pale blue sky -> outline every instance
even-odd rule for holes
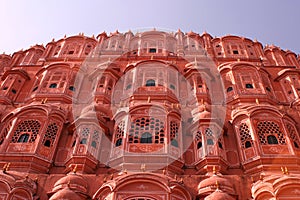
[[[52,40],[52,38],[59,39],[65,35],[69,36],[83,32],[89,36],[103,32],[112,32],[117,29],[122,32],[146,27],[150,28],[154,27],[167,29],[176,31],[179,28],[185,32],[192,30],[201,34],[205,30],[213,36],[221,36],[229,34],[243,36],[252,39],[257,38],[263,45],[268,44],[274,44],[279,46],[283,49],[289,49],[298,54],[300,53],[300,29],[299,25],[300,17],[300,1],[296,0],[250,0],[246,1],[238,0],[146,0],[88,0],[84,1],[74,0],[54,0],[50,1],[36,0],[0,0],[0,8],[1,26],[0,37],[0,52],[12,53],[23,48],[26,49],[35,44],[46,44]]]

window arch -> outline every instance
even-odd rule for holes
[[[21,135],[18,139],[17,143],[27,143],[30,136],[28,133],[25,133]]]
[[[84,127],[81,132],[81,137],[80,144],[87,144],[87,140],[89,136],[90,132],[90,129],[86,127]]]
[[[205,132],[206,140],[206,144],[209,145],[214,145],[213,131],[209,128],[206,128]]]
[[[239,127],[240,140],[242,144],[242,148],[247,148],[252,147],[252,139],[249,128],[246,123],[242,123]]]
[[[146,81],[146,85],[144,86],[150,87],[151,86],[155,86],[156,85],[155,80],[151,79],[150,79]]]
[[[91,146],[94,148],[98,148],[97,147],[99,143],[99,131],[98,130],[94,130],[92,138]]]
[[[273,135],[268,135],[267,138],[268,144],[278,144],[278,142],[277,138]]]
[[[56,138],[57,133],[58,129],[58,125],[57,127],[56,123],[52,123],[48,125],[47,129],[42,142],[44,146],[51,147],[52,147]]]
[[[294,127],[292,127],[294,126],[288,123],[286,126],[287,130],[288,133],[292,143],[293,143],[294,147],[298,149],[300,148],[300,144],[299,137],[298,138],[297,133]]]
[[[117,147],[122,145],[123,141],[125,126],[125,122],[123,121],[121,121],[117,126],[115,134],[115,146]]]
[[[141,136],[140,141],[140,143],[152,143],[152,134],[148,132],[144,132]]]
[[[13,143],[18,143],[21,136],[21,135],[25,135],[23,136],[22,137],[23,139],[19,141],[25,142],[25,141],[30,143],[35,142],[41,126],[40,122],[36,120],[24,120],[18,124],[17,128],[15,131],[11,141]],[[26,136],[27,133],[30,136]],[[28,138],[26,140],[26,137],[30,137]]]
[[[177,122],[173,121],[171,121],[170,124],[170,141],[172,146],[178,147],[178,138],[179,126]]]
[[[139,143],[141,140],[142,136],[144,133],[148,133],[155,137],[151,140],[156,144],[163,144],[164,142],[165,135],[164,130],[164,122],[159,119],[152,117],[150,118],[144,117],[136,119],[132,122],[129,130],[128,141],[130,143]]]
[[[202,143],[202,134],[200,130],[198,131],[197,132],[195,138],[197,149],[198,149],[202,148],[203,144]]]
[[[286,141],[282,132],[278,124],[272,121],[261,121],[257,124],[257,128],[259,139],[262,145],[272,144],[276,144],[285,145],[286,143]],[[277,140],[277,143],[274,142],[276,142]],[[276,141],[275,140],[276,138]]]
[[[59,89],[63,89],[67,83],[67,71],[63,70],[56,70],[58,71],[53,71],[48,73],[43,81],[42,86],[42,88],[46,89],[48,91],[47,89],[50,88],[55,89],[53,88]]]

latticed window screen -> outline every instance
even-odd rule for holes
[[[170,141],[172,146],[178,147],[178,138],[179,126],[177,122],[173,121],[171,121],[170,124]]]
[[[24,134],[25,136],[25,134],[30,136],[28,140],[25,142],[27,142],[31,143],[35,141],[37,136],[39,132],[39,130],[41,126],[40,122],[36,120],[24,120],[18,124],[17,128],[15,131],[11,141],[13,143],[15,143],[22,142],[18,139]]]
[[[252,146],[252,139],[249,128],[246,123],[242,123],[239,128],[240,138],[242,145],[243,148],[248,148]]]
[[[94,130],[92,138],[92,142],[91,145],[93,148],[97,148],[97,147],[99,143],[99,131],[98,130]]]
[[[82,129],[81,134],[81,139],[80,144],[87,144],[87,139],[90,133],[90,129],[86,127]]]
[[[154,140],[154,143],[159,144],[163,144],[165,136],[164,131],[164,123],[160,120],[153,117],[150,118],[144,117],[136,119],[132,122],[129,131],[128,142],[131,143],[141,143],[139,142],[146,143],[152,143]],[[148,139],[144,138],[146,135]],[[151,134],[151,138],[150,140],[150,136]]]
[[[213,131],[209,128],[206,128],[205,133],[207,145],[214,145]]]
[[[124,133],[125,127],[125,122],[123,121],[121,121],[118,125],[116,129],[115,138],[115,146],[121,146],[123,142]]]
[[[51,147],[53,146],[57,133],[58,129],[58,125],[57,127],[56,123],[52,123],[48,125],[47,129],[42,142],[45,145],[43,146]]]
[[[196,146],[197,144],[197,149],[203,148],[202,147],[202,134],[200,130],[198,130],[195,136]]]
[[[300,143],[299,139],[297,135],[297,133],[295,129],[291,124],[288,124],[286,125],[288,133],[292,143],[293,143],[294,147],[299,149],[300,147]]]
[[[278,144],[285,145],[286,143],[286,141],[282,132],[278,124],[272,121],[262,121],[257,124],[257,129],[260,142],[264,145],[271,144]]]

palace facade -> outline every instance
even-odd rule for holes
[[[258,41],[236,36],[213,37],[207,33],[164,32],[155,30],[121,33],[117,31],[108,35],[104,32],[95,37],[88,37],[81,34],[51,41],[46,46],[36,45],[9,55],[0,54],[0,74],[1,78],[0,97],[0,199],[42,199],[56,200],[60,199],[139,200],[198,200],[299,199],[300,193],[300,98],[300,57],[288,50],[283,50],[273,45],[264,46]]]

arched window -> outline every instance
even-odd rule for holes
[[[88,139],[84,138],[80,141],[80,144],[87,144],[87,140]]]
[[[142,138],[147,138],[145,134],[143,137],[143,134],[148,133],[152,136],[153,134],[153,142],[156,144],[164,144],[165,133],[164,132],[164,125],[163,121],[160,120],[153,117],[149,118],[143,117],[141,118],[135,119],[131,124],[129,131],[128,140],[129,143],[140,143]]]
[[[197,149],[203,148],[202,147],[202,142],[200,140],[197,144]]]
[[[229,92],[233,91],[233,88],[231,86],[227,88],[227,92]]]
[[[246,123],[242,123],[239,128],[240,138],[240,140],[242,144],[242,148],[248,148],[252,146],[252,139],[249,128]]]
[[[252,84],[248,83],[244,86],[248,89],[253,89],[254,88]]]
[[[57,83],[51,83],[49,86],[49,88],[57,88]]]
[[[123,135],[124,137],[125,122],[123,121],[121,121],[117,126],[115,133],[115,146],[117,147],[122,145]]]
[[[209,145],[214,145],[213,133],[211,129],[210,128],[206,128],[205,132],[206,140],[206,144]]]
[[[176,139],[172,139],[171,141],[171,145],[175,147],[178,147],[178,141]]]
[[[298,135],[294,127],[294,126],[289,123],[286,126],[288,134],[289,134],[289,136],[293,143],[294,147],[298,149],[300,148],[300,144],[299,137],[296,135]]]
[[[95,147],[96,149],[97,145],[96,141],[92,141],[91,145],[94,149]]]
[[[197,131],[196,136],[195,134],[195,139],[197,147],[197,149],[203,148],[202,147],[202,135],[201,131]]]
[[[122,138],[118,138],[120,139],[117,139],[115,144],[116,146],[117,147],[122,145]]]
[[[11,141],[13,143],[23,142],[25,141],[31,143],[35,141],[39,132],[41,125],[38,120],[25,120],[18,124],[16,131],[15,129],[15,131]],[[22,136],[22,140],[20,135],[25,135],[23,136]],[[27,133],[28,136],[26,136]]]
[[[46,132],[44,136],[43,141],[44,146],[51,147],[53,144],[56,138],[57,133],[58,129],[58,125],[57,127],[56,123],[51,123],[53,124],[49,124],[47,128]]]
[[[213,139],[207,139],[207,145],[214,145],[214,143]]]
[[[142,134],[140,139],[140,143],[152,143],[152,134],[148,132],[146,132]]]
[[[151,79],[150,79],[146,81],[146,85],[147,87],[151,86],[155,86],[156,84],[155,85],[155,80]]]
[[[17,141],[17,143],[27,143],[29,139],[30,135],[26,133],[24,134],[22,134]]]
[[[267,138],[268,144],[278,144],[278,142],[277,138],[273,135],[268,135]]]
[[[285,145],[286,143],[285,137],[284,136],[278,124],[272,121],[261,121],[257,124],[257,128],[259,139],[262,145],[272,144],[276,144]]]
[[[177,122],[173,121],[171,121],[170,124],[170,137],[171,145],[172,145],[176,147],[178,147],[178,138],[179,126]]]

